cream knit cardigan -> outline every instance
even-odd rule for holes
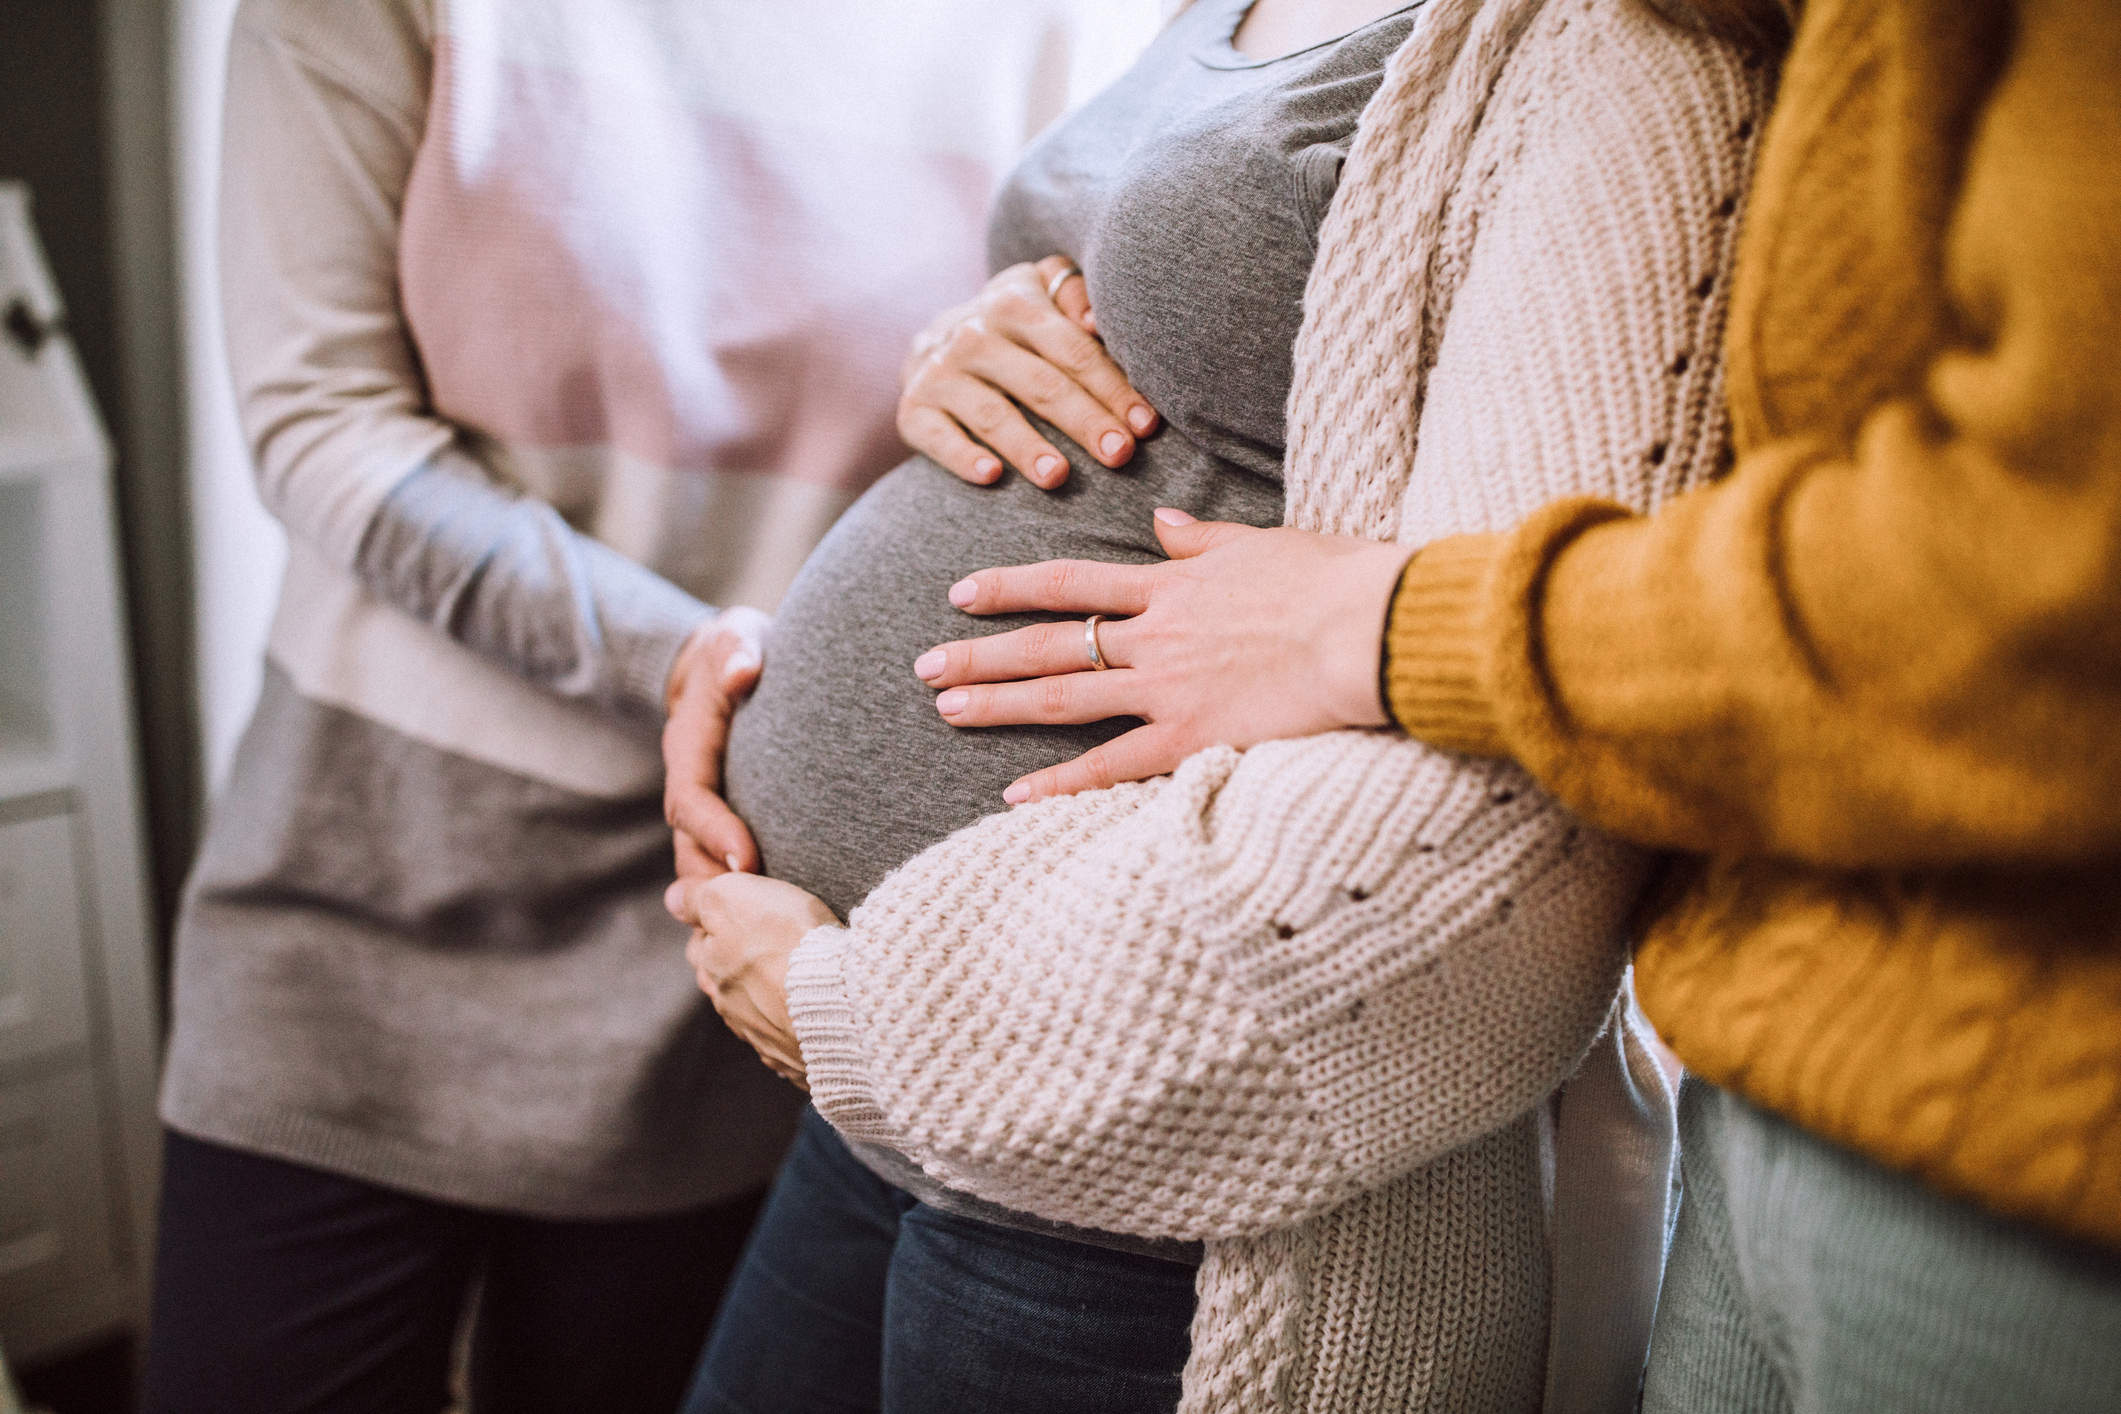
[[[1199,753],[1170,777],[995,814],[936,845],[888,877],[848,920],[807,936],[789,971],[789,997],[818,1110],[849,1137],[890,1146],[951,1187],[1056,1221],[1141,1235],[1207,1240],[1184,1406],[1189,1410],[1561,1410],[1631,1403],[1661,1248],[1651,1234],[1648,1284],[1614,1281],[1623,1337],[1585,1342],[1548,1298],[1551,1281],[1577,1282],[1619,1213],[1661,1219],[1664,1175],[1653,1155],[1606,1154],[1603,1179],[1557,1168],[1550,1098],[1571,1075],[1616,1012],[1627,913],[1646,873],[1644,856],[1579,824],[1511,764],[1453,756],[1385,731],[1344,733]],[[1720,345],[1739,211],[1766,99],[1767,75],[1712,41],[1666,27],[1634,0],[1432,0],[1362,119],[1310,282],[1289,411],[1288,522],[1305,528],[1421,543],[1449,533],[1503,529],[1557,496],[1591,492],[1647,509],[1714,472],[1725,442]],[[1662,1086],[1645,1068],[1610,1061],[1608,1090]],[[1559,1249],[1578,1219],[1597,1230],[1572,1255]]]

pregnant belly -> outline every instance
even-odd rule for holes
[[[1217,462],[1174,435],[1144,443],[1129,469],[1116,473],[1079,458],[1063,493],[1041,492],[1012,474],[995,487],[970,487],[923,457],[892,471],[849,510],[811,556],[777,612],[760,685],[733,721],[725,778],[728,798],[759,842],[766,872],[816,893],[842,917],[895,867],[948,834],[1004,807],[1000,792],[1021,774],[1071,758],[1135,724],[1129,718],[1082,726],[953,729],[933,709],[934,692],[912,675],[913,659],[937,643],[1019,627],[1046,615],[970,619],[948,604],[947,587],[975,569],[1055,558],[1091,558],[1143,563],[1161,559],[1150,520],[1155,507],[1173,504],[1201,517],[1272,526],[1282,520],[1281,486]]]

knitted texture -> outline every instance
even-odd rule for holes
[[[1513,757],[1588,818],[1626,837],[1691,852],[1646,920],[1635,966],[1643,1004],[1690,1070],[1828,1139],[1982,1207],[2121,1251],[2121,541],[2121,370],[2110,345],[2121,316],[2121,34],[2113,7],[2058,0],[1808,0],[1766,135],[1755,202],[1733,283],[1728,349],[1735,466],[1716,486],[1646,517],[1579,500],[1410,565],[1386,645],[1395,719],[1425,741]]]
[[[941,1182],[1011,1207],[1086,1227],[1208,1241],[1184,1405],[1187,1410],[1532,1410],[1540,1404],[1548,1323],[1541,1103],[1570,1073],[1608,1017],[1624,962],[1621,926],[1643,876],[1644,856],[1580,825],[1512,764],[1460,758],[1389,733],[1349,732],[1197,755],[1170,778],[1027,806],[964,829],[896,871],[840,927],[815,931],[793,959],[788,992],[818,1109],[850,1136],[892,1146]],[[1724,270],[1733,244],[1724,199],[1743,191],[1763,82],[1728,53],[1618,0],[1434,0],[1365,113],[1312,275],[1290,409],[1289,518],[1305,527],[1408,539],[1500,529],[1560,494],[1593,493],[1644,508],[1710,472],[1723,444],[1717,348]]]

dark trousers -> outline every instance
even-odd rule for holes
[[[1194,1266],[996,1226],[934,1209],[873,1175],[814,1111],[808,1111],[729,1291],[688,1404],[686,1414],[968,1414],[1169,1414],[1178,1404],[1194,1304]]]
[[[158,1251],[144,1375],[144,1414],[433,1414],[447,1406],[452,1344],[468,1290],[478,1280],[481,1294],[471,1348],[471,1406],[475,1414],[670,1414],[677,1408],[722,1290],[758,1209],[759,1195],[680,1215],[628,1221],[550,1221],[469,1209],[171,1133],[166,1138]]]

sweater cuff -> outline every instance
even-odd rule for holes
[[[1501,559],[1507,540],[1502,534],[1457,535],[1430,543],[1417,552],[1402,575],[1386,621],[1383,669],[1387,708],[1396,724],[1410,735],[1437,747],[1482,755],[1502,755],[1506,749],[1495,704],[1483,684],[1480,625],[1483,591],[1493,566]]]
[[[628,699],[660,721],[666,719],[670,675],[680,653],[695,631],[718,616],[719,612],[672,585],[645,585],[646,590],[634,604],[624,629],[613,634],[611,646],[618,681]]]
[[[848,1137],[890,1144],[893,1129],[873,1094],[858,1015],[846,993],[843,965],[852,932],[841,925],[824,925],[809,932],[792,955],[785,982],[788,1009],[803,1057],[812,1103],[820,1115]]]

